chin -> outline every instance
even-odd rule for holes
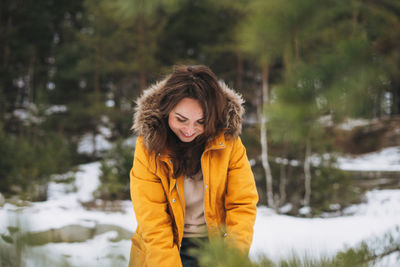
[[[197,134],[191,137],[188,137],[190,138],[183,136],[185,135],[180,134],[178,137],[181,142],[188,143],[192,142],[199,138],[200,135],[201,137],[201,134]]]
[[[179,138],[182,142],[188,143],[194,141],[197,136],[193,137],[187,138],[181,138],[183,137]]]

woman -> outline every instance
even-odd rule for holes
[[[227,242],[231,242],[247,254],[252,240],[258,197],[253,175],[240,136],[243,110],[241,97],[218,80],[214,73],[206,66],[180,66],[162,81],[147,89],[139,99],[135,114],[133,128],[139,136],[137,140],[133,165],[130,175],[131,196],[138,225],[136,232],[132,239],[130,266],[168,267],[173,266],[197,266],[196,260],[187,253],[188,248],[193,246],[193,238],[211,239],[222,236]]]

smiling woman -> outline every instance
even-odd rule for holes
[[[202,106],[200,104],[197,100],[190,98],[185,98],[180,101],[170,113],[169,116],[168,124],[171,129],[182,142],[190,142],[194,140],[197,136],[201,135],[204,131],[204,118]]]
[[[258,197],[253,175],[246,155],[246,151],[240,139],[243,110],[241,97],[219,80],[207,66],[180,66],[162,81],[147,89],[139,99],[134,118],[133,128],[139,136],[137,140],[133,165],[130,174],[130,190],[138,226],[132,240],[130,266],[198,266],[197,259],[187,252],[197,244],[193,239],[212,240],[219,237],[236,246],[247,254],[252,241]]]

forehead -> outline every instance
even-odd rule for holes
[[[198,119],[203,117],[203,110],[201,105],[199,101],[194,99],[188,98],[183,98],[174,108],[171,112],[178,113],[187,118],[194,119]]]

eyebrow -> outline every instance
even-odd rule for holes
[[[189,119],[187,118],[181,114],[177,112],[174,113],[176,114],[187,120]],[[198,118],[198,122],[200,120],[204,120],[204,117],[203,117],[199,119]]]

